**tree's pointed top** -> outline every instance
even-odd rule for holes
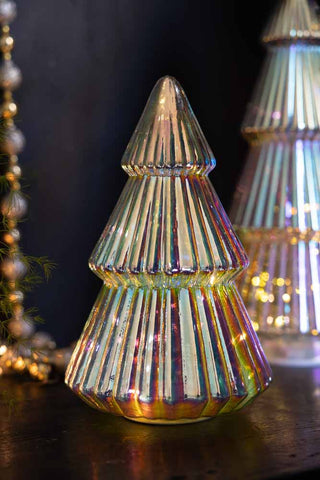
[[[125,152],[122,161],[122,165],[129,175],[166,175],[207,174],[215,167],[215,159],[200,127],[184,92],[177,80],[170,76],[165,76],[158,81],[152,91],[142,115]]]
[[[320,41],[320,25],[319,18],[317,14],[317,4],[312,0],[281,0],[280,4],[270,21],[262,37],[262,41],[266,43],[271,42],[291,41],[295,42],[298,41],[311,42]]]

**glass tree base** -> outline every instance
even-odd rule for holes
[[[310,335],[301,336],[289,335],[285,335],[281,336],[277,335],[265,335],[261,333],[259,336],[266,355],[270,363],[274,365],[297,367],[313,367],[320,366],[320,336],[314,337]]]
[[[268,387],[271,379],[270,369],[236,287],[232,284],[211,287],[166,289],[132,288],[119,287],[110,289],[104,285],[91,313],[82,335],[75,349],[66,374],[66,384],[87,403],[98,410],[119,415],[141,423],[164,424],[192,423],[242,408]]]
[[[146,418],[132,417],[124,417],[128,420],[138,423],[157,425],[165,425],[163,426],[178,425],[196,423],[206,421],[211,419],[214,417],[203,417],[195,419],[188,419],[188,418],[176,420],[171,420],[157,419],[151,420]]]

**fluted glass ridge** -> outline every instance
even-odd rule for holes
[[[231,210],[231,219],[249,256],[250,266],[238,283],[241,293],[250,315],[272,362],[293,365],[320,365],[320,305],[319,301],[320,289],[320,43],[320,26],[315,3],[307,0],[282,0],[262,39],[267,44],[268,54],[243,122],[242,131],[250,146],[247,162],[238,184]]]
[[[262,40],[264,43],[273,42],[303,42],[310,43],[319,42],[320,38],[320,25],[319,18],[317,14],[317,6],[314,0],[285,0],[280,2],[275,12],[263,33]]]
[[[241,408],[270,385],[271,371],[233,281],[247,265],[247,257],[207,176],[216,163],[181,86],[171,77],[164,77],[156,85],[123,158],[122,165],[130,177],[114,210],[90,258],[89,267],[105,282],[76,347],[66,373],[66,383],[88,404],[100,410],[120,415],[139,422],[164,424],[193,422]]]
[[[122,166],[129,175],[189,175],[193,174],[206,175],[215,167],[215,159],[182,88],[174,78],[167,76],[159,80],[152,91],[145,108],[122,159]]]

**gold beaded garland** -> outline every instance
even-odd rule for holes
[[[35,332],[34,322],[29,316],[25,314],[23,304],[24,294],[19,287],[19,280],[23,278],[28,270],[19,249],[20,232],[17,228],[17,223],[25,214],[27,210],[27,201],[20,191],[21,187],[19,180],[21,176],[21,169],[19,165],[17,156],[24,148],[25,140],[21,131],[15,127],[13,118],[17,115],[18,109],[11,92],[20,85],[22,77],[20,69],[15,65],[11,58],[11,53],[14,46],[14,40],[10,33],[9,23],[16,17],[16,3],[11,0],[0,0],[0,53],[2,57],[0,63],[0,87],[2,91],[2,104],[0,104],[0,114],[3,130],[0,140],[0,154],[7,156],[7,168],[4,176],[9,185],[9,192],[1,198],[0,210],[4,218],[7,230],[2,234],[2,240],[7,247],[7,255],[3,260],[1,266],[2,282],[6,283],[6,299],[10,306],[11,317],[8,324],[9,333],[17,340],[24,340],[11,345],[0,341],[0,375],[14,372],[19,373],[28,372],[31,377],[40,381],[47,381],[54,368],[63,372],[71,355],[71,348],[56,350],[56,344],[50,335],[45,332]]]

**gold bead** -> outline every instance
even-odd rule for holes
[[[13,49],[14,43],[14,39],[10,35],[6,35],[0,38],[0,50],[4,53],[12,52],[10,51]]]
[[[13,218],[8,218],[7,220],[7,224],[9,229],[15,230],[15,228],[17,225],[17,220]]]
[[[8,300],[12,303],[17,303],[21,304],[23,300],[24,297],[23,292],[19,291],[20,290],[16,290],[9,293],[8,298]]]
[[[11,245],[14,243],[14,239],[12,235],[8,232],[3,235],[3,240],[6,244]]]
[[[8,245],[11,246],[13,245],[20,240],[20,233],[18,229],[14,228],[14,229],[8,231],[4,233],[3,237],[3,241]]]
[[[1,205],[1,212],[8,220],[12,220],[16,221],[22,218],[25,214],[27,210],[27,202],[25,198],[22,194],[17,191],[12,191],[2,198]],[[19,182],[15,182],[12,186],[12,190],[19,190],[20,186]],[[9,228],[15,228],[10,225]]]
[[[10,91],[18,88],[22,81],[22,77],[20,69],[16,66],[12,60],[8,60],[0,63],[0,87],[4,90]]]
[[[3,154],[10,155],[16,155],[23,150],[25,144],[25,140],[24,136],[20,130],[16,128],[13,123],[12,119],[6,119],[4,128],[2,133],[2,137],[0,143],[0,147]]]
[[[1,267],[1,271],[3,275],[7,280],[11,281],[15,281],[19,279],[24,277],[27,272],[27,268],[26,264],[20,254],[14,254],[7,257],[2,261]]]
[[[18,315],[12,318],[9,323],[8,328],[11,334],[16,338],[21,338],[23,339],[28,338],[32,336],[35,330],[35,327],[30,317],[26,316]]]
[[[15,176],[16,178],[20,178],[21,176],[21,169],[19,165],[13,164],[15,165],[10,165],[8,171],[8,172],[12,172]]]
[[[10,182],[14,182],[16,178],[14,174],[11,172],[7,172],[5,175],[6,179]]]
[[[10,119],[16,115],[17,113],[17,106],[14,102],[10,101],[4,103],[1,108],[1,113],[4,119]]]

